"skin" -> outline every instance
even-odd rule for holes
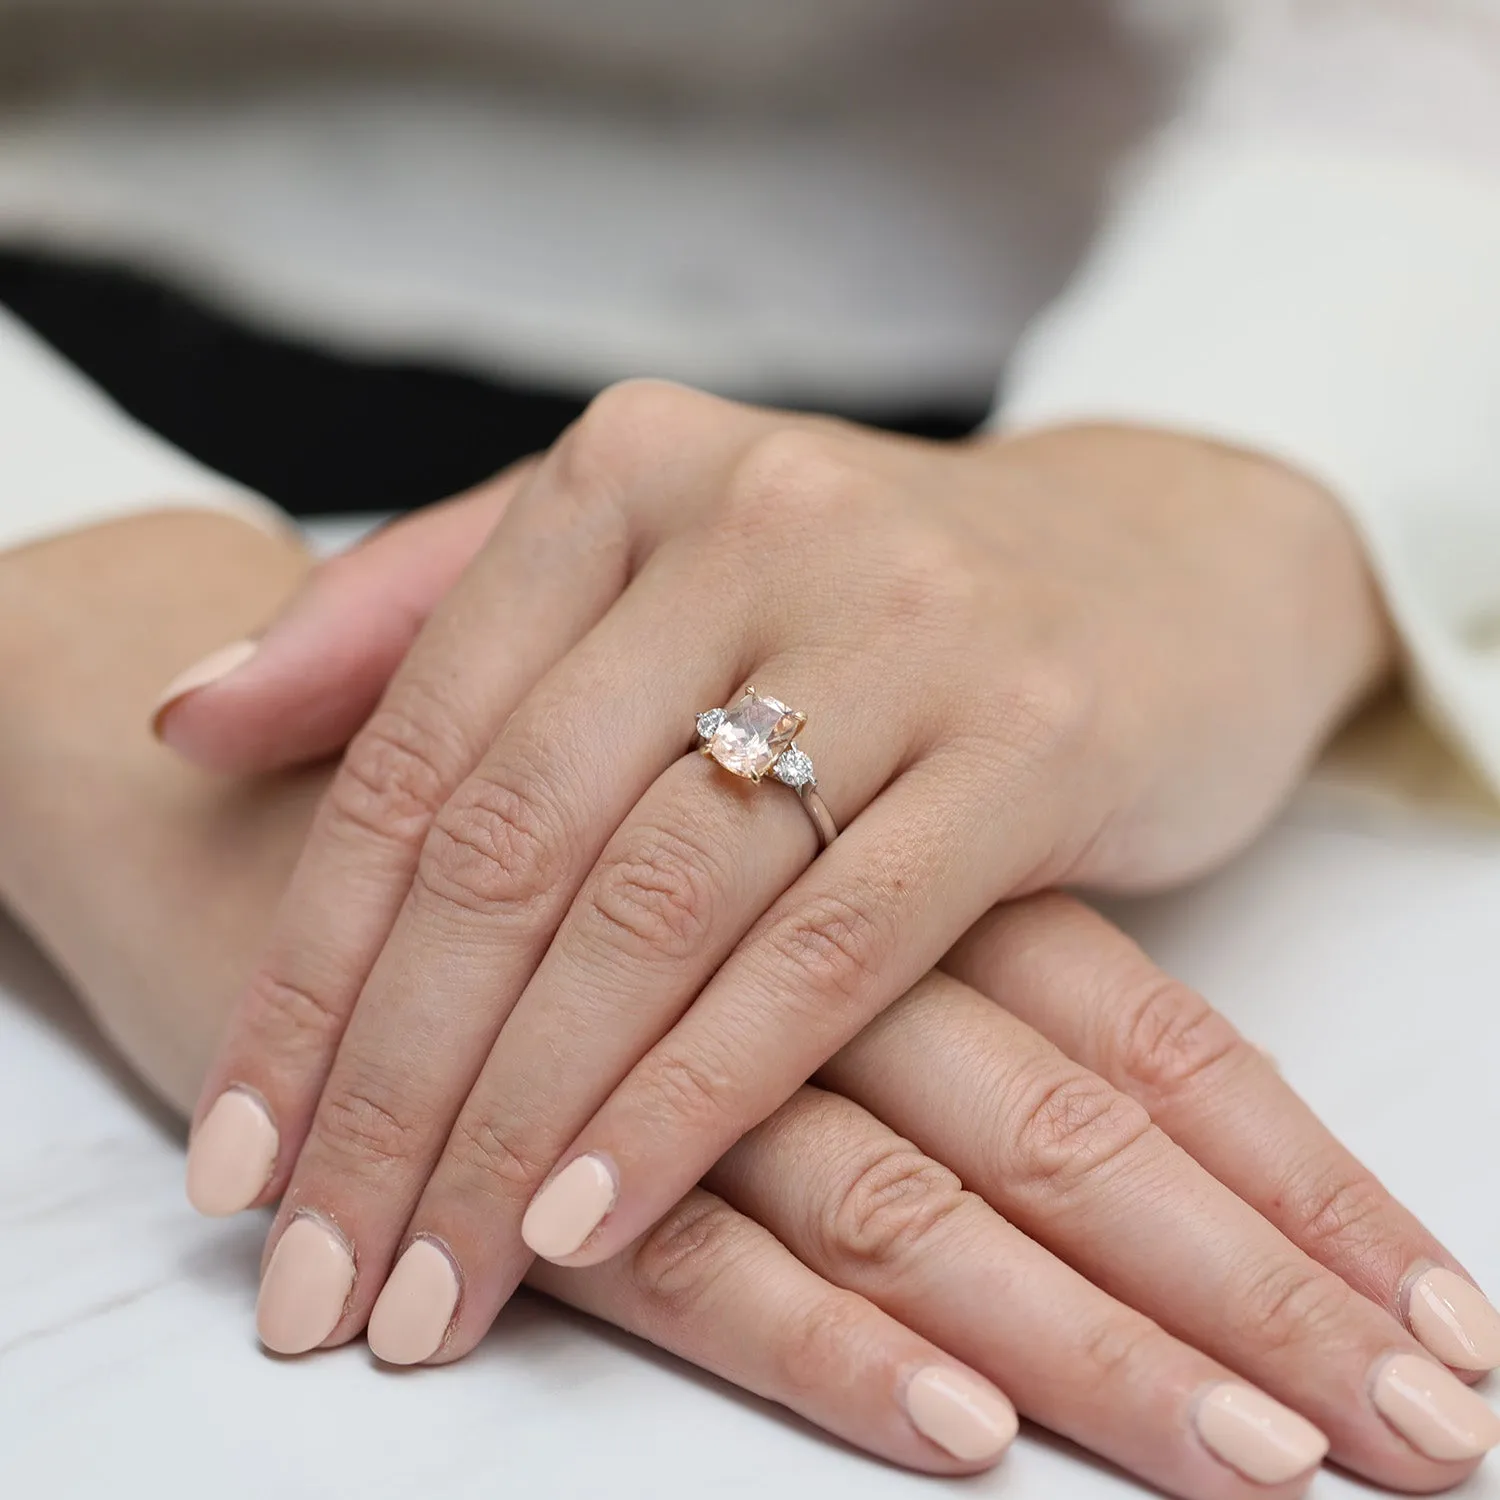
[[[360,1258],[360,1284],[339,1338],[356,1332],[403,1241],[422,1232],[456,1242],[476,1313],[457,1343],[471,1344],[530,1264],[522,1219],[549,1176],[582,1154],[596,1155],[618,1184],[612,1210],[566,1265],[595,1264],[618,1252],[923,974],[995,903],[1065,882],[1144,890],[1182,880],[1231,854],[1265,822],[1328,733],[1389,668],[1391,639],[1356,542],[1333,500],[1306,480],[1262,459],[1165,434],[1085,429],[961,445],[918,444],[646,383],[616,388],[513,488],[492,535],[433,611],[345,756],[199,1104],[199,1119],[227,1086],[246,1086],[267,1102],[281,1148],[261,1201],[283,1200],[269,1246],[296,1212],[314,1211],[343,1226]],[[693,710],[732,701],[748,680],[815,714],[803,737],[843,834],[823,856],[788,792],[738,782],[686,750]],[[462,1210],[479,1180],[492,1200],[481,1237]]]
[[[1381,1482],[1412,1489],[1443,1483],[1370,1412],[1369,1362],[1387,1347],[1413,1269],[1452,1260],[1318,1124],[1261,1057],[1199,998],[1168,980],[1096,917],[1060,897],[1036,897],[983,919],[945,963],[970,989],[955,993],[928,979],[844,1048],[818,1079],[901,1130],[931,1162],[943,1161],[1014,1226],[1185,1342],[1214,1355],[1319,1422],[1333,1439],[1335,1457]],[[234,678],[175,707],[161,728],[171,742],[211,760],[217,747],[253,744],[267,764],[330,744],[357,725],[434,598],[441,597],[526,482],[525,474],[394,530],[324,570],[270,634],[260,658]],[[412,1217],[386,1239],[379,1217],[361,1213],[359,1152],[342,1157],[328,1196],[292,1200],[328,1214],[359,1248],[360,1280],[332,1344],[358,1333],[396,1252],[419,1232],[442,1241],[463,1268],[464,1296],[439,1361],[472,1348],[530,1260],[493,1255],[496,1232],[526,1186],[472,1149],[455,1165],[443,1194],[428,1184]],[[1001,1381],[1025,1411],[1166,1484],[1141,1453],[1114,1449],[1096,1427],[1071,1425],[1069,1372],[1086,1361],[1006,1370]],[[1316,492],[1265,465],[1264,483],[1292,493],[1260,495],[1245,470],[1250,460],[1191,445],[1177,458],[1193,465],[1221,456],[1252,499],[1293,512]],[[947,1085],[958,1059],[1003,1059],[964,1076],[974,1092],[945,1117],[914,1059],[930,1052]],[[934,1296],[951,1284],[953,1256],[946,1246],[934,1257],[902,1260],[908,1275],[887,1297],[904,1297],[942,1271]],[[1302,541],[1309,569],[1343,531],[1320,495]],[[852,1064],[872,1036],[896,1041],[876,1095],[861,1093],[867,1073]],[[800,1241],[778,1222],[778,1233],[826,1272],[868,1259],[861,1251],[818,1260],[826,1234]],[[974,1357],[991,1374],[995,1346],[1033,1348],[1039,1332],[995,1329]],[[388,1151],[382,1198],[404,1189],[406,1161]],[[1089,433],[1082,465],[1113,475]],[[950,1222],[940,1182],[923,1169],[917,1175],[937,1192],[937,1221]],[[381,620],[393,589],[404,588],[399,621]],[[1328,578],[1306,609],[1313,616],[1336,592]],[[1049,1406],[1039,1393],[1060,1370],[1062,1394]],[[952,1033],[926,1017],[957,1013],[970,1006]],[[1006,1011],[973,1005],[973,994],[1004,997]],[[737,1158],[737,1146],[708,1179],[716,1188]],[[745,1139],[773,1140],[780,1114]],[[1163,1183],[1184,1207],[1162,1213]],[[1282,569],[1295,529],[1271,553]],[[337,675],[319,669],[320,656],[337,660]],[[822,1162],[821,1146],[796,1159]],[[1298,671],[1326,680],[1299,657]],[[1347,663],[1366,660],[1346,643]],[[1304,732],[1317,717],[1304,705]]]
[[[1191,1413],[1205,1390],[1259,1369],[1328,1412],[1334,1441],[1363,1469],[1402,1489],[1440,1489],[1473,1468],[1421,1459],[1370,1410],[1360,1362],[1416,1346],[1387,1313],[1309,1259],[1190,1154],[1264,1115],[1287,1133],[1223,1159],[1251,1196],[1283,1192],[1292,1160],[1323,1173],[1368,1185],[1357,1164],[1320,1129],[1261,1057],[1100,919],[1069,899],[1044,895],[985,918],[941,974],[930,975],[713,1167],[711,1175],[614,1259],[581,1270],[534,1264],[530,1284],[656,1342],[894,1462],[942,1474],[973,1472],[992,1460],[956,1461],[912,1426],[901,1395],[914,1370],[936,1366],[1001,1386],[1023,1411],[1172,1493],[1212,1500],[1299,1494],[1307,1478],[1255,1486],[1215,1459],[1195,1435]],[[124,523],[0,558],[0,623],[7,648],[0,669],[6,731],[0,738],[0,895],[63,966],[140,1074],[172,1105],[186,1108],[331,775],[323,769],[246,784],[198,774],[151,742],[143,715],[162,671],[272,610],[306,565],[289,547],[218,517],[166,516]],[[1357,1234],[1325,1233],[1319,1243],[1350,1272],[1378,1282],[1382,1255],[1452,1262],[1404,1210],[1381,1194]],[[1216,1325],[1197,1348],[1146,1309],[1164,1307],[1186,1326],[1217,1296]],[[1075,1265],[1104,1224],[1139,1248],[1096,1260],[1093,1282]],[[1174,1122],[1173,1141],[1132,1097],[1148,1090]],[[1075,1057],[1045,1035],[1072,1027]],[[950,1075],[935,1097],[928,1058]],[[1207,1045],[1215,1069],[1186,1066]],[[1093,977],[1080,987],[1062,957]]]

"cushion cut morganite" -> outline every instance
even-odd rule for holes
[[[708,753],[729,771],[757,781],[768,772],[802,727],[803,720],[776,699],[748,696],[724,712],[724,718],[707,744]]]

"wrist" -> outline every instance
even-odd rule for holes
[[[1270,563],[1266,586],[1283,591],[1270,602],[1285,613],[1294,645],[1301,644],[1292,662],[1301,675],[1311,704],[1324,720],[1326,738],[1393,675],[1398,659],[1398,636],[1359,533],[1342,501],[1321,482],[1273,456],[1204,439],[1189,438],[1214,451],[1240,478],[1225,488],[1235,491],[1249,528],[1269,527]]]
[[[1068,479],[1069,492],[1087,494],[1182,569],[1181,579],[1211,600],[1211,615],[1224,620],[1223,638],[1204,639],[1203,649],[1231,650],[1247,680],[1257,682],[1326,736],[1391,675],[1399,658],[1396,633],[1357,529],[1338,499],[1321,483],[1270,455],[1159,428],[1080,424],[984,439],[1015,451],[1018,446]]]
[[[223,515],[180,514],[133,518],[0,556],[0,899],[44,947],[147,1083],[176,1106],[187,1105],[254,944],[295,858],[316,786],[311,776],[247,785],[198,773],[153,740],[148,721],[161,686],[196,657],[272,617],[309,565],[297,544]]]
[[[152,704],[166,682],[206,651],[262,627],[306,573],[310,562],[295,538],[272,535],[240,519],[210,512],[171,511],[148,514],[76,532],[0,555],[0,821],[6,828],[30,799],[27,785],[33,776],[49,776],[52,762],[82,757],[138,766],[165,761],[148,728]]]

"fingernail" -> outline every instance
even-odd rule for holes
[[[977,1379],[948,1367],[933,1366],[921,1370],[908,1382],[904,1400],[909,1417],[917,1430],[952,1456],[964,1462],[976,1462],[997,1457],[1016,1436],[1019,1421],[1014,1407],[999,1391]]]
[[[1193,1417],[1202,1442],[1217,1458],[1249,1481],[1267,1485],[1281,1484],[1318,1466],[1326,1455],[1330,1444],[1322,1432],[1306,1419],[1253,1387],[1231,1382],[1212,1387],[1200,1401]]]
[[[221,647],[181,673],[163,690],[152,711],[151,719],[153,727],[158,729],[166,712],[184,697],[221,680],[248,662],[259,649],[259,641],[245,639]]]
[[[575,1159],[533,1198],[522,1221],[522,1237],[529,1249],[545,1259],[553,1260],[571,1255],[582,1247],[613,1206],[617,1195],[617,1181],[609,1165],[601,1156],[590,1154]]]
[[[461,1293],[453,1261],[440,1247],[428,1239],[417,1239],[405,1250],[388,1279],[372,1311],[366,1333],[370,1350],[384,1362],[399,1365],[417,1364],[436,1353],[444,1341]]]
[[[1450,1270],[1434,1266],[1412,1282],[1408,1304],[1408,1324],[1413,1334],[1433,1355],[1447,1365],[1468,1371],[1490,1371],[1500,1366],[1500,1313],[1472,1283]]]
[[[279,1147],[278,1133],[263,1103],[251,1091],[236,1087],[221,1093],[189,1141],[185,1189],[190,1203],[201,1215],[226,1216],[240,1212],[256,1201],[271,1178]]]
[[[261,1284],[257,1308],[257,1329],[263,1344],[281,1354],[303,1353],[319,1346],[339,1323],[354,1283],[355,1267],[349,1249],[327,1226],[311,1216],[294,1218],[278,1241]]]
[[[1424,1456],[1439,1461],[1455,1461],[1476,1458],[1500,1443],[1500,1420],[1484,1400],[1440,1365],[1416,1355],[1403,1354],[1392,1357],[1378,1367],[1371,1392],[1375,1406],[1390,1425]]]

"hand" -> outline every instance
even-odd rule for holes
[[[1466,1369],[1500,1357],[1495,1319],[1445,1254],[1317,1124],[1263,1060],[1193,995],[1168,982],[1106,926],[1060,898],[1044,898],[990,919],[952,957],[953,972],[1004,998],[1013,1015],[994,1036],[978,1031],[935,1023],[923,1008],[962,999],[925,986],[842,1054],[823,1079],[860,1094],[848,1066],[881,1038],[892,1044],[885,1065],[904,1092],[865,1098],[1047,1245],[1180,1335],[1258,1379],[1267,1365],[1280,1367],[1265,1384],[1328,1427],[1339,1459],[1386,1483],[1425,1486],[1448,1482],[1448,1473],[1414,1474],[1392,1455],[1371,1412],[1365,1357],[1405,1339],[1371,1302],[1408,1321],[1434,1352]],[[481,1335],[503,1293],[484,1257],[498,1183],[482,1157],[474,1158],[467,1186],[428,1233],[456,1256],[464,1274],[413,1324],[401,1272],[371,1334],[377,1347],[398,1358],[456,1358]],[[265,651],[231,694],[202,693],[172,711],[172,729],[191,713],[194,734],[213,739],[236,721],[256,723],[263,745],[276,744],[276,723],[266,704],[296,702],[299,682],[324,723],[359,717],[340,708],[339,679],[316,680],[318,634],[273,629]],[[380,608],[382,574],[398,568],[425,523],[418,516],[325,572],[313,610],[321,631],[342,631],[338,654],[389,638],[367,614]],[[892,1308],[919,1289],[967,1288],[939,1238],[917,1233],[915,1243],[940,1253],[902,1256],[882,1298]],[[385,1273],[362,1253],[360,1282],[332,1311],[328,1343],[357,1333]],[[1037,1369],[1000,1370],[978,1358],[975,1367],[998,1376],[1032,1416],[1099,1444],[1064,1413],[1037,1405]],[[811,1255],[861,1215],[831,1211],[831,1222],[813,1231],[804,1219],[772,1223],[792,1247]],[[1168,1149],[1166,1177],[1151,1170],[1163,1141],[1109,1084],[1144,1108],[1217,1182]],[[789,1193],[830,1157],[820,1138],[799,1160],[796,1178],[783,1154],[773,1181]],[[979,1068],[972,1097],[997,1111],[977,1130],[974,1106],[949,1092],[986,1059],[1014,1060],[1015,1071],[995,1078],[996,1061]],[[1066,1063],[1016,1022],[1026,1021],[1091,1070],[1069,1067],[1054,1089],[1048,1068]],[[940,1071],[954,1115],[933,1121],[924,1082]],[[737,1201],[732,1172],[750,1146],[737,1148],[710,1181]],[[1277,1301],[1269,1350],[1256,1308],[1267,1295]],[[281,724],[282,753],[304,735],[296,715]],[[1337,1275],[1322,1274],[1262,1221],[1266,1220]],[[1138,1251],[1119,1256],[1136,1218],[1144,1225]],[[440,1269],[453,1262],[423,1250],[416,1263]],[[1034,1156],[1042,1145],[1051,1165],[1039,1171]],[[774,1124],[751,1139],[782,1139]],[[1067,1376],[1069,1353],[1047,1378]],[[1476,1443],[1484,1418],[1471,1407]],[[1134,1468],[1142,1461],[1101,1447]],[[632,1259],[611,1262],[624,1275]]]
[[[1370,1296],[1418,1305],[1410,1275],[1395,1289],[1391,1267],[1436,1268],[1459,1288],[1450,1258],[1317,1128],[1262,1059],[1097,918],[1063,897],[1039,897],[989,917],[952,958],[952,976],[927,978],[717,1166],[713,1174],[618,1258],[584,1270],[534,1264],[531,1284],[639,1333],[893,1461],[938,1473],[967,1473],[994,1461],[1015,1429],[1008,1389],[1028,1414],[1171,1492],[1212,1500],[1295,1494],[1325,1445],[1318,1431],[1244,1382],[1257,1369],[1328,1424],[1342,1453],[1390,1485],[1431,1489],[1460,1479],[1492,1432],[1483,1404],[1427,1362],[1384,1312],[1311,1263],[1177,1147],[1101,1075],[1116,1078],[1227,1182],[1281,1214]],[[0,748],[0,784],[26,789],[8,808],[0,848],[0,893],[84,986],[92,1006],[163,1095],[184,1102],[197,1082],[183,1060],[205,1059],[304,834],[324,771],[248,787],[203,779],[153,749],[138,726],[152,670],[210,627],[261,613],[254,582],[289,583],[298,564],[269,550],[244,566],[212,524],[186,533],[140,524],[28,557],[24,571],[0,559],[0,598],[27,604],[37,662],[0,684],[9,732]],[[429,1294],[451,1265],[439,1247],[423,1246],[416,1280]],[[387,1321],[385,1339],[422,1337],[422,1300]],[[1233,1353],[1223,1363],[1191,1346],[1201,1342]],[[1006,995],[1008,1012],[980,997],[979,988]]]
[[[326,769],[245,784],[203,777],[161,751],[146,734],[144,709],[163,673],[228,632],[258,626],[306,571],[306,559],[288,542],[218,516],[163,513],[78,533],[0,557],[0,897],[69,975],[98,1020],[153,1092],[185,1114],[307,832]],[[942,1473],[970,1471],[996,1459],[1015,1430],[1014,1409],[981,1377],[876,1305],[811,1272],[759,1225],[697,1188],[628,1257],[588,1272],[540,1268],[550,1293],[655,1341],[893,1461]],[[739,1166],[747,1186],[769,1192],[770,1160],[746,1151]],[[870,1122],[846,1136],[851,1150],[889,1135]]]
[[[1312,485],[1258,460],[1179,439],[1107,430],[951,447],[912,444],[649,385],[615,390],[534,470],[473,566],[436,612],[345,759],[204,1098],[199,1122],[227,1088],[264,1101],[275,1166],[266,1179],[212,1190],[220,1210],[290,1192],[280,1221],[309,1206],[348,1222],[372,1271],[394,1251],[427,1180],[436,1203],[481,1149],[505,1184],[489,1256],[514,1285],[531,1250],[573,1265],[607,1258],[645,1229],[729,1147],[926,970],[994,902],[1064,881],[1139,887],[1181,878],[1228,852],[1262,822],[1326,731],[1383,667],[1386,634],[1354,540],[1331,501]],[[747,786],[685,749],[693,710],[732,700],[749,677],[816,715],[805,739],[844,834],[821,859],[788,791]]]

